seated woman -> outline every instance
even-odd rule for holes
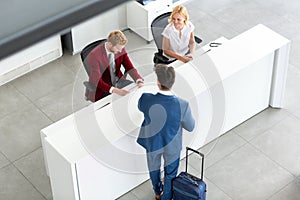
[[[183,62],[187,62],[193,59],[195,49],[194,30],[194,25],[190,22],[187,10],[184,6],[178,5],[173,10],[168,21],[169,23],[164,30],[162,34],[163,36],[163,40],[162,47],[164,55],[171,59],[177,59]]]

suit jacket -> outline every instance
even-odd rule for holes
[[[96,92],[89,92],[88,97],[91,101],[96,101],[109,94],[109,91],[112,86],[111,79],[109,62],[105,48],[105,43],[103,43],[98,46],[92,50],[88,57],[88,64],[90,69],[89,82],[96,86]],[[120,78],[124,76],[120,69],[122,64],[125,69],[125,73],[129,73],[132,78],[136,81],[136,80],[142,78],[137,72],[130,60],[124,47],[122,51],[123,52],[115,54],[115,65],[116,75]]]
[[[166,95],[159,93],[155,94],[145,93],[139,98],[138,107],[140,111],[144,113],[144,117],[137,141],[138,143],[146,149],[147,153],[152,153],[156,152],[159,153],[163,152],[167,153],[169,152],[179,155],[182,148],[182,128],[186,129],[187,131],[191,131],[194,129],[195,123],[194,119],[192,115],[190,107],[188,102],[184,100],[173,95]]]

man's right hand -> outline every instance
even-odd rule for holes
[[[112,91],[112,93],[115,93],[121,96],[124,96],[129,93],[129,91],[124,89],[114,88]]]

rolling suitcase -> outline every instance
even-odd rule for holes
[[[206,184],[203,180],[203,175],[204,159],[204,155],[198,151],[195,150],[188,147],[186,147],[186,168],[185,172],[181,172],[173,181],[172,189],[173,191],[173,200],[205,200],[206,198]],[[188,151],[190,150],[198,154],[202,157],[201,178],[196,177],[192,175],[187,172],[188,162]]]

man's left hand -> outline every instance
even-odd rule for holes
[[[137,83],[137,84],[140,89],[143,85],[144,87],[144,83],[140,81],[140,82]]]

